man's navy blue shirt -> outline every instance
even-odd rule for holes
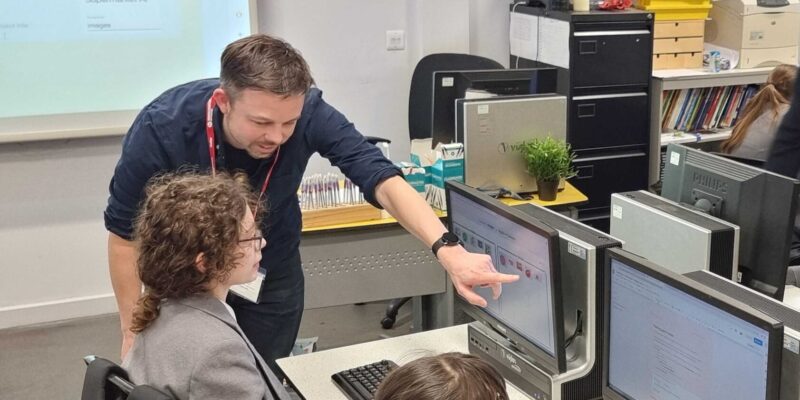
[[[306,95],[301,116],[290,139],[281,146],[278,162],[274,169],[267,191],[267,213],[261,226],[267,240],[260,265],[269,273],[298,255],[302,221],[297,192],[310,157],[316,152],[326,158],[362,189],[368,202],[380,208],[375,198],[375,187],[385,179],[402,173],[377,148],[369,143],[342,114],[324,101],[320,90],[312,88]],[[124,139],[122,153],[109,186],[110,196],[104,216],[106,228],[111,232],[129,241],[132,237],[134,220],[148,179],[161,172],[188,169],[210,171],[210,159],[205,128],[205,106],[214,89],[220,86],[218,79],[207,79],[192,82],[170,89],[146,106],[138,115]],[[241,170],[247,173],[254,190],[260,190],[273,159],[258,160],[251,157],[244,151],[226,144],[221,130],[223,114],[217,109],[214,116],[215,135],[218,143],[217,160],[218,168],[230,171]],[[290,271],[275,271],[279,276]]]

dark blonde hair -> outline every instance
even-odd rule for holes
[[[220,83],[222,88],[234,100],[242,89],[255,89],[282,96],[286,96],[304,94],[314,83],[309,67],[299,52],[286,42],[280,39],[263,34],[255,34],[235,41],[227,45],[221,56],[221,66]]]
[[[138,333],[145,329],[158,317],[161,301],[170,298],[183,298],[209,291],[210,281],[226,281],[238,258],[243,255],[237,248],[247,207],[253,210],[264,209],[256,206],[257,199],[243,175],[231,176],[222,172],[212,176],[190,172],[157,176],[151,180],[146,188],[146,195],[135,222],[134,237],[138,252],[137,271],[145,289],[133,312],[132,331]],[[203,270],[198,269],[196,263],[197,255],[203,254]],[[260,218],[256,215],[256,227]]]
[[[747,102],[733,129],[731,137],[721,144],[721,150],[725,153],[730,153],[736,150],[742,143],[749,128],[756,119],[769,109],[773,114],[773,124],[780,123],[776,119],[781,106],[789,103],[793,94],[797,69],[796,65],[782,64],[774,68],[768,77],[767,81],[757,94]]]
[[[475,356],[468,354],[454,352],[420,358],[398,368],[389,374],[379,387],[375,395],[375,400],[508,400],[504,378],[493,367],[483,360]]]

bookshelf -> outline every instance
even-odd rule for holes
[[[764,83],[772,67],[765,68],[737,69],[715,73],[705,71],[698,69],[678,69],[653,71],[651,84],[650,155],[649,183],[653,184],[659,179],[661,148],[670,143],[706,143],[724,140],[731,136],[731,128],[717,129],[710,133],[671,132],[662,132],[662,109],[664,105],[664,99],[662,95],[665,91],[688,89],[700,89],[707,88],[744,86]],[[716,92],[708,88],[704,95]]]

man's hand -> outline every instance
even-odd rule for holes
[[[502,291],[501,284],[514,282],[519,279],[519,275],[513,275],[498,273],[492,263],[490,255],[478,254],[467,252],[462,246],[444,246],[439,249],[437,256],[440,262],[448,272],[457,292],[471,304],[486,307],[488,302],[473,290],[478,286],[487,286],[492,288],[493,299],[498,299]]]
[[[132,331],[128,329],[124,329],[122,336],[122,344],[121,351],[120,360],[124,360],[125,356],[130,350],[133,345],[136,335]]]

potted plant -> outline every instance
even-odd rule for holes
[[[575,156],[568,143],[548,136],[543,138],[536,138],[524,141],[513,146],[512,149],[522,154],[525,161],[527,172],[535,178],[539,197],[540,200],[549,201],[555,200],[560,180],[570,178],[576,175],[572,162]]]

